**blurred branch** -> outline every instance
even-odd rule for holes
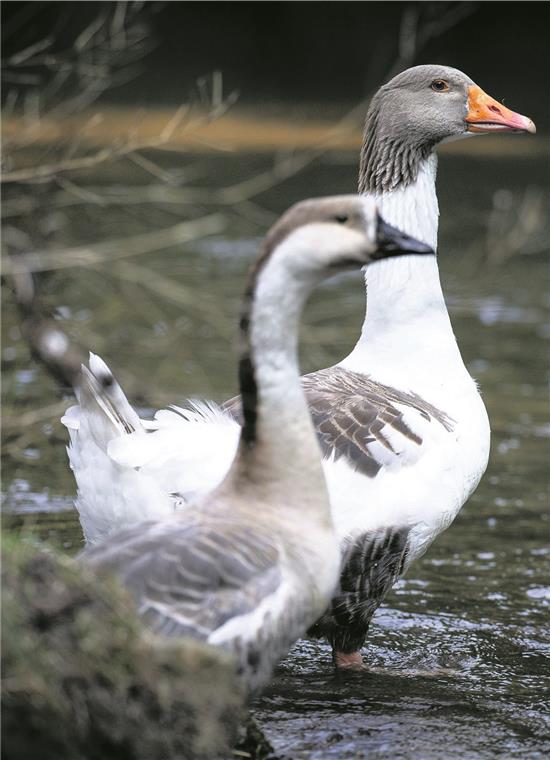
[[[69,49],[60,51],[55,49],[55,36],[48,36],[34,42],[2,61],[3,81],[8,84],[15,82],[21,84],[21,77],[29,72],[31,89],[21,93],[23,102],[30,95],[38,95],[38,112],[30,116],[65,118],[71,113],[77,112],[88,106],[109,89],[119,85],[128,79],[129,71],[151,50],[152,40],[147,22],[148,13],[143,4],[120,2],[104,6],[88,26],[83,29]],[[29,115],[25,107],[25,115]]]
[[[216,300],[202,294],[197,294],[191,289],[169,279],[147,267],[127,262],[120,262],[115,265],[114,273],[117,277],[139,285],[143,288],[151,291],[165,300],[173,303],[183,310],[191,308],[196,312],[200,312],[202,322],[210,324],[217,330],[225,333],[228,338],[233,337],[234,331],[232,325],[228,325],[223,311]]]
[[[130,134],[117,145],[107,146],[88,156],[81,156],[71,159],[60,160],[51,164],[40,165],[1,173],[0,178],[1,183],[22,182],[32,182],[50,179],[60,173],[92,168],[107,161],[116,161],[128,155],[145,149],[159,147],[168,142],[184,117],[186,109],[182,106],[169,121],[158,137],[147,140],[137,141]]]
[[[222,75],[219,71],[199,81],[200,110],[191,117],[192,105],[181,106],[155,135],[146,139],[139,139],[135,122],[128,134],[90,154],[82,154],[83,136],[89,142],[97,114],[83,127],[79,127],[75,138],[66,147],[65,155],[47,162],[34,159],[31,167],[14,166],[21,151],[31,147],[36,150],[45,127],[64,124],[70,116],[83,113],[104,93],[125,83],[137,74],[135,66],[151,49],[153,39],[147,21],[153,4],[118,2],[104,5],[93,20],[76,38],[70,50],[54,51],[55,39],[51,35],[36,41],[1,62],[4,85],[4,120],[17,111],[17,128],[3,132],[3,170],[0,178],[3,183],[45,182],[63,173],[92,168],[104,163],[131,156],[145,165],[147,161],[136,154],[146,149],[166,149],[176,133],[194,130],[219,117],[236,101],[237,92],[224,96]]]
[[[464,2],[435,3],[435,16],[431,19],[426,21],[419,30],[417,45],[417,50],[426,45],[428,41],[441,35],[448,31],[470,15],[477,9],[478,2]],[[447,9],[442,11],[443,5],[447,5]]]
[[[19,430],[22,431],[34,425],[52,420],[56,420],[65,412],[67,405],[67,401],[58,401],[58,402],[36,409],[21,413],[16,416],[3,416],[2,425],[5,431]]]
[[[212,214],[195,220],[182,222],[168,228],[107,241],[87,246],[79,246],[55,251],[45,250],[29,252],[9,258],[4,265],[4,274],[18,274],[28,272],[40,272],[76,266],[93,266],[105,261],[111,262],[116,259],[148,253],[189,242],[222,231],[225,227],[225,220],[222,214]]]
[[[96,18],[80,33],[69,50],[54,52],[55,39],[51,36],[32,42],[3,62],[4,90],[4,119],[13,118],[13,129],[4,129],[2,176],[5,206],[3,245],[8,254],[4,258],[4,273],[8,276],[20,315],[19,328],[34,358],[64,387],[76,385],[80,370],[81,354],[57,321],[47,316],[37,298],[32,274],[81,266],[107,270],[118,281],[153,293],[201,315],[201,321],[226,325],[219,304],[149,269],[120,260],[173,247],[225,230],[225,217],[220,213],[209,213],[188,204],[186,218],[173,225],[85,245],[59,247],[59,226],[73,221],[73,215],[59,215],[58,208],[101,206],[120,200],[123,209],[131,202],[123,196],[133,188],[121,188],[122,198],[109,200],[79,180],[84,172],[96,171],[121,160],[132,162],[168,192],[196,177],[198,169],[165,170],[155,159],[153,153],[174,148],[174,140],[203,127],[223,115],[236,99],[237,92],[224,96],[221,72],[199,80],[199,103],[189,102],[176,109],[152,135],[143,136],[138,114],[117,139],[95,143],[100,147],[89,149],[102,118],[99,112],[86,117],[87,108],[107,91],[135,75],[135,64],[150,50],[152,38],[142,11],[146,4],[120,2],[102,6]],[[21,417],[9,417],[4,426],[23,445],[27,428],[48,420],[62,410],[64,403],[26,412]],[[202,190],[203,202],[212,201]]]
[[[62,159],[52,163],[3,172],[0,176],[0,180],[3,184],[42,181],[51,179],[62,173],[93,168],[105,162],[113,162],[127,157],[162,179],[168,179],[167,175],[153,162],[139,155],[140,151],[169,147],[172,139],[176,133],[187,132],[198,129],[215,118],[212,112],[207,113],[184,124],[184,120],[188,116],[189,106],[180,106],[157,136],[139,140],[130,134],[119,140],[117,144],[104,147],[92,154],[73,158]],[[223,102],[223,109],[228,109],[236,97],[234,93]],[[222,107],[218,105],[217,112],[219,116],[222,112]]]
[[[550,229],[547,215],[548,201],[542,188],[530,186],[518,195],[507,189],[500,189],[494,193],[488,221],[486,237],[487,263],[491,265],[498,265],[518,255],[530,255],[544,253],[550,251]]]

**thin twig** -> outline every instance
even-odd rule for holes
[[[198,129],[212,120],[212,114],[204,114],[194,120],[182,125],[186,110],[180,107],[157,136],[139,140],[129,135],[117,144],[104,147],[90,155],[61,160],[48,164],[23,168],[5,172],[0,175],[0,181],[4,184],[19,182],[37,182],[53,179],[57,174],[93,168],[106,162],[114,162],[140,151],[170,147],[170,143],[176,130],[184,133]]]
[[[182,244],[221,232],[225,229],[225,217],[218,213],[205,216],[195,220],[182,222],[167,228],[125,237],[86,246],[80,246],[59,250],[41,250],[18,255],[6,261],[4,265],[4,273],[10,275],[29,272],[41,272],[69,268],[77,266],[93,266],[105,261],[140,255]]]
[[[17,429],[24,430],[30,426],[57,418],[64,412],[67,407],[67,401],[61,401],[49,405],[12,416],[4,416],[2,422],[4,430],[12,430]]]
[[[233,325],[227,326],[226,314],[212,298],[205,298],[203,293],[199,298],[193,290],[165,277],[147,267],[127,262],[120,262],[115,265],[113,273],[119,278],[127,280],[149,290],[166,301],[172,302],[182,309],[192,307],[194,311],[201,312],[201,321],[209,323],[218,331],[223,332],[228,336],[234,336]]]

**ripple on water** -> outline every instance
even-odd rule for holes
[[[532,587],[526,591],[526,595],[532,599],[534,599],[546,606],[550,606],[550,587]]]
[[[399,757],[446,758],[454,755],[468,758],[545,757],[550,726],[541,694],[541,678],[545,649],[539,626],[500,625],[491,620],[481,622],[464,616],[402,611],[383,606],[375,618],[365,654],[366,672],[336,675],[332,672],[329,647],[320,642],[300,641],[279,668],[271,687],[256,704],[256,713],[278,753],[287,758],[316,758]]]

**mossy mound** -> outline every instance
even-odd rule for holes
[[[220,652],[193,640],[161,640],[144,633],[127,593],[115,583],[102,580],[72,560],[3,535],[2,556],[3,610],[3,676],[2,705],[3,753],[12,760],[157,760],[231,757],[237,731],[243,717],[243,695],[230,659]]]

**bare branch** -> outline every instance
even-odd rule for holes
[[[81,187],[72,182],[66,178],[60,176],[56,178],[56,182],[69,193],[73,195],[83,203],[91,203],[95,205],[105,205],[101,197],[89,190]]]
[[[16,66],[26,62],[35,55],[51,47],[53,40],[49,37],[47,37],[33,44],[12,56],[8,61],[8,65]]]
[[[74,49],[79,52],[87,49],[90,45],[99,31],[105,24],[107,20],[106,14],[104,12],[99,14],[90,24],[76,39],[74,43]]]
[[[225,227],[225,217],[220,214],[212,214],[195,220],[182,222],[167,228],[86,246],[78,246],[56,251],[44,250],[21,254],[6,261],[4,265],[4,272],[11,275],[62,269],[78,266],[94,266],[106,261],[139,255],[183,244],[203,237],[221,232]]]
[[[51,420],[58,420],[60,416],[67,408],[67,401],[59,401],[59,402],[18,414],[17,416],[4,416],[2,422],[4,430],[25,430],[31,426]]]
[[[486,237],[487,261],[490,265],[500,264],[514,257],[543,253],[549,250],[550,229],[545,211],[548,204],[545,194],[539,187],[529,186],[520,195],[502,187],[494,193],[491,212],[489,216]]]
[[[426,23],[419,34],[418,46],[420,48],[426,45],[429,40],[439,36],[455,26],[474,12],[477,6],[477,2],[453,2],[445,14],[438,14],[436,18],[431,21]]]
[[[82,156],[60,160],[54,163],[12,170],[0,174],[0,181],[4,184],[19,182],[41,182],[50,180],[59,174],[63,173],[92,168],[106,162],[119,160],[139,151],[169,147],[175,131],[179,128],[180,133],[198,129],[212,119],[212,114],[203,114],[199,117],[182,124],[186,111],[186,107],[180,107],[157,136],[139,140],[131,135],[137,131],[137,126],[118,144],[107,146],[90,155]]]
[[[201,322],[209,324],[219,332],[223,332],[229,338],[233,338],[234,333],[233,326],[227,324],[224,311],[220,309],[216,299],[210,298],[204,294],[197,295],[193,290],[167,278],[147,267],[127,262],[120,262],[115,265],[114,273],[117,277],[139,285],[167,301],[173,303],[182,309],[189,308],[201,314]]]
[[[48,209],[66,209],[87,202],[104,207],[111,206],[124,206],[160,204],[165,205],[189,205],[204,204],[209,205],[220,200],[213,192],[205,188],[189,188],[171,187],[167,184],[151,184],[139,186],[89,186],[83,187],[70,182],[66,178],[56,177],[56,183],[66,189],[49,193]],[[40,199],[27,196],[5,200],[3,204],[3,218],[7,219],[30,214],[41,208]],[[180,175],[176,175],[175,180],[179,182],[186,174],[182,171]],[[189,172],[189,178],[194,176]]]
[[[91,168],[107,161],[115,160],[122,157],[136,149],[134,146],[127,145],[117,149],[110,147],[103,148],[93,155],[70,159],[52,164],[40,166],[35,166],[23,169],[15,170],[4,173],[0,176],[0,181],[4,184],[16,182],[34,182],[48,180],[54,177],[59,173]]]
[[[403,12],[399,31],[398,44],[399,59],[403,61],[412,59],[416,53],[417,47],[417,40],[419,16],[419,9],[415,6],[409,5]]]

